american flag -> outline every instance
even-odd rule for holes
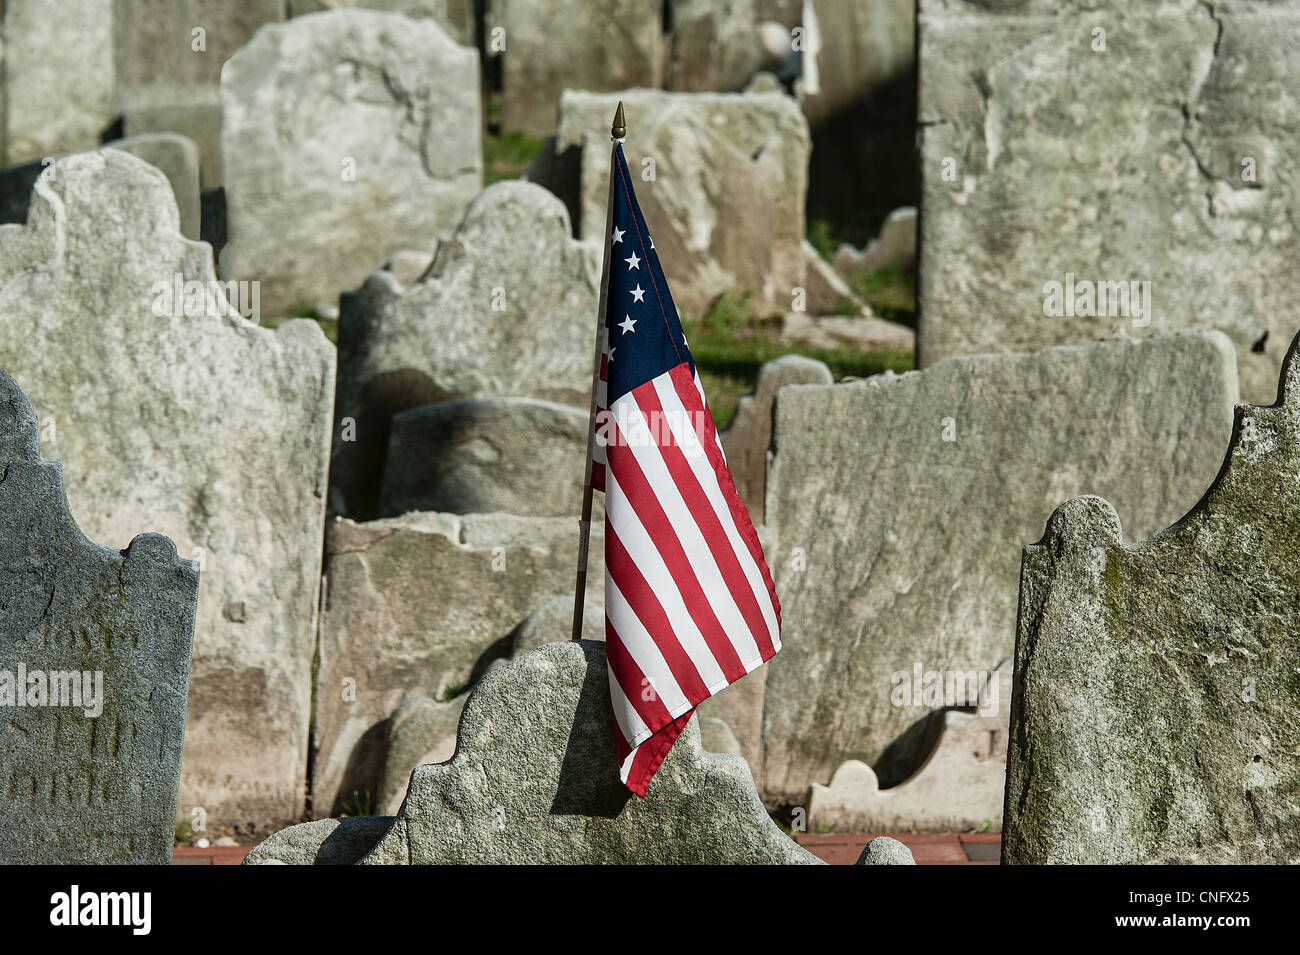
[[[609,278],[596,402],[591,485],[605,493],[605,623],[610,689],[615,719],[620,778],[634,794],[644,798],[648,784],[699,703],[769,660],[779,649],[780,607],[756,532],[735,489],[673,301],[633,189],[621,146],[613,152]]]

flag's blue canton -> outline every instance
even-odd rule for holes
[[[614,232],[604,238],[611,248],[609,287],[605,320],[609,335],[608,406],[626,393],[683,363],[687,363],[693,376],[695,370],[669,289],[634,193],[621,143],[614,151],[613,184]]]

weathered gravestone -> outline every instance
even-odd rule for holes
[[[761,791],[768,800],[801,802],[812,782],[827,782],[838,765],[853,758],[873,766],[884,788],[911,776],[927,755],[927,728],[944,708],[971,703],[980,682],[1012,654],[1018,554],[1056,503],[1085,491],[1110,494],[1144,533],[1161,527],[1195,501],[1216,471],[1237,390],[1231,343],[1220,333],[1208,332],[1047,349],[1039,353],[957,357],[923,371],[828,386],[793,385],[779,391],[776,401],[765,513],[777,542],[770,554],[783,611],[783,650],[768,666],[763,712]]]
[[[662,85],[664,49],[660,4],[631,0],[488,0],[485,21],[489,54],[499,49],[502,90],[502,127],[543,137],[555,131],[557,102],[567,89],[611,90],[627,87],[658,87]],[[603,121],[607,128],[613,108]]]
[[[1027,350],[1094,339],[1122,325],[1142,334],[1214,326],[1228,333],[1236,347],[1244,399],[1270,401],[1282,354],[1295,329],[1294,304],[1300,294],[1300,235],[1294,224],[1300,202],[1289,157],[1300,153],[1295,51],[1300,39],[1300,3],[1238,4],[1227,7],[1188,0],[1162,4],[1036,0],[981,4],[922,0],[920,7],[920,119],[923,183],[919,353],[927,365],[953,354]]]
[[[358,9],[339,9],[264,27],[228,61],[222,72],[222,159],[228,210],[228,243],[220,258],[223,277],[263,281],[264,306],[272,315],[286,315],[305,304],[334,305],[340,291],[356,286],[395,250],[426,244],[455,225],[482,184],[481,117],[477,51],[454,43],[433,20]]]
[[[580,510],[590,412],[571,406],[526,398],[491,398],[435,403],[393,415],[380,492],[379,512],[385,518],[415,510],[436,511],[458,514],[496,512],[530,516],[578,516]]]
[[[0,226],[0,361],[28,391],[50,450],[61,459],[71,508],[86,533],[112,547],[123,548],[143,525],[171,536],[180,554],[202,566],[182,777],[181,811],[204,808],[208,826],[298,818],[303,806],[311,685],[334,362],[333,350],[313,321],[288,322],[273,332],[254,326],[233,311],[214,277],[209,248],[181,236],[172,188],[159,170],[124,152],[110,149],[62,158],[52,179],[37,178],[25,226]]]
[[[13,378],[0,371],[0,705],[5,715],[0,740],[0,861],[9,864],[168,863],[171,857],[198,583],[197,566],[178,558],[173,542],[158,534],[140,534],[120,553],[85,538],[69,514],[59,464],[41,459],[37,417]]]
[[[1226,462],[1212,486],[1189,513],[1151,539],[1126,545],[1116,509],[1098,496],[1071,500],[1053,513],[1040,543],[1024,548],[1007,775],[1003,860],[1009,863],[1295,863],[1300,860],[1300,683],[1300,575],[1300,356],[1294,343],[1285,361],[1276,405],[1238,407]],[[1158,458],[1162,447],[1136,448]]]
[[[724,291],[751,292],[758,310],[789,310],[806,277],[804,198],[810,149],[807,125],[794,100],[780,93],[712,94],[636,90],[599,94],[568,90],[560,100],[554,159],[546,184],[568,203],[580,237],[601,242],[605,223],[610,151],[606,128],[618,101],[624,101],[629,127],[636,133],[623,145],[647,222],[654,224],[654,245],[663,260],[674,263],[673,298],[682,312],[700,314]]]
[[[169,132],[160,132],[135,135],[108,142],[106,146],[128,152],[149,163],[164,173],[172,187],[178,208],[181,234],[190,239],[199,239],[201,227],[200,161],[198,148],[194,141],[181,134]]]
[[[391,717],[408,695],[417,694],[441,701],[452,699],[481,676],[494,661],[512,655],[515,629],[541,604],[573,587],[578,531],[577,519],[522,517],[505,514],[454,515],[416,512],[401,517],[360,524],[341,518],[330,524],[327,549],[327,595],[321,624],[314,738],[313,809],[318,815],[338,813],[357,799],[379,796]],[[602,528],[593,527],[587,597],[597,613],[603,596]]]
[[[503,863],[642,863],[646,864],[817,863],[817,859],[782,833],[763,809],[745,762],[739,757],[703,753],[696,719],[690,721],[659,769],[644,800],[634,798],[618,780],[604,644],[585,641],[548,644],[488,673],[466,702],[454,756],[446,763],[417,767],[397,817],[360,862],[367,864]],[[312,862],[294,826],[255,848],[246,861]]]
[[[7,0],[0,11],[0,63],[3,77],[0,104],[0,167],[96,146],[114,114],[113,0],[64,0],[58,4],[40,0]]]
[[[377,516],[380,476],[392,416],[399,411],[457,398],[515,396],[557,401],[587,411],[592,370],[592,347],[600,274],[599,247],[573,240],[565,207],[543,188],[523,182],[502,182],[487,189],[474,201],[453,238],[440,245],[431,272],[406,288],[390,272],[375,272],[361,289],[342,298],[339,329],[339,376],[336,409],[338,436],[332,459],[330,507],[336,513],[363,518]]]
[[[773,401],[778,390],[788,384],[830,384],[834,381],[830,369],[822,362],[799,355],[786,355],[763,364],[759,369],[754,392],[739,399],[734,418],[726,430],[720,435],[728,465],[733,476],[737,490],[756,526],[762,523],[768,447],[770,443]]]

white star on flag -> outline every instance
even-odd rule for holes
[[[628,263],[628,269],[639,269],[640,260],[634,252],[631,257],[623,260]]]
[[[644,302],[644,290],[638,284],[635,289],[631,290],[634,302]]]
[[[629,316],[625,314],[625,318],[623,322],[619,323],[619,327],[622,328],[625,334],[629,332],[635,332],[635,327],[637,320],[632,320]]]
[[[621,230],[616,227],[614,228],[613,243],[616,244],[621,244],[623,241],[623,236],[626,230]]]

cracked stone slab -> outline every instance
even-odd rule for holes
[[[481,122],[478,51],[454,43],[433,19],[414,20],[400,14],[348,8],[306,15],[263,27],[228,60],[221,74],[221,147],[230,234],[221,256],[222,277],[261,281],[263,308],[271,316],[295,315],[303,305],[334,306],[341,291],[356,287],[398,249],[428,244],[453,227],[482,185]]]
[[[1300,40],[1300,3],[1214,4],[1185,0],[1155,5],[1102,2],[957,3],[950,0],[921,0],[919,23],[922,208],[918,352],[923,366],[955,354],[1026,350],[1092,340],[1123,326],[1137,336],[1197,327],[1218,327],[1231,337],[1237,352],[1243,398],[1255,402],[1270,401],[1282,355],[1297,328],[1292,306],[1300,295],[1297,183],[1284,157],[1300,153],[1300,94],[1294,81],[1295,49]],[[1087,282],[1150,281],[1149,315],[1045,315],[1047,282],[1066,283],[1067,273]]]
[[[139,534],[122,552],[112,550],[86,538],[69,512],[59,463],[41,459],[38,419],[16,381],[0,370],[0,787],[0,862],[8,864],[167,864],[171,858],[199,577],[197,565],[178,558],[174,542],[156,533]]]
[[[1007,863],[1296,864],[1300,859],[1300,725],[1300,651],[1295,636],[1300,627],[1300,485],[1300,357],[1294,342],[1283,367],[1275,405],[1237,407],[1227,457],[1213,485],[1188,513],[1150,539],[1126,544],[1117,509],[1100,496],[1080,497],[1053,512],[1042,539],[1023,552],[1002,852]]]
[[[432,267],[413,284],[403,285],[388,271],[377,272],[359,289],[341,299],[339,330],[338,434],[331,470],[332,512],[359,519],[378,517],[378,496],[391,419],[396,413],[432,403],[473,398],[527,397],[570,405],[587,414],[591,378],[592,341],[601,268],[599,246],[574,240],[565,206],[548,190],[530,183],[513,181],[494,184],[476,197],[450,240],[440,243]]]
[[[921,730],[937,706],[923,698],[894,696],[899,672],[990,673],[1013,654],[1019,554],[1057,504],[1081,493],[1107,493],[1143,534],[1164,526],[1194,503],[1218,470],[1237,392],[1234,356],[1228,339],[1216,331],[1046,349],[1041,352],[954,357],[922,371],[831,385],[789,385],[776,396],[765,515],[774,539],[771,562],[783,611],[783,650],[764,670],[761,791],[765,799],[801,804],[813,782],[826,783],[840,764],[855,758],[873,767],[890,787],[913,773],[928,753]]]
[[[525,517],[497,513],[462,516],[414,511],[401,517],[362,523],[340,518],[330,524],[327,540],[327,592],[320,631],[312,789],[314,809],[321,814],[339,813],[357,798],[379,799],[397,710],[413,694],[448,703],[481,678],[494,662],[512,656],[520,627],[557,595],[572,590],[579,531],[577,519]],[[603,596],[603,526],[593,527],[584,621],[598,622]],[[568,639],[566,627],[553,639]]]
[[[88,536],[122,549],[143,526],[174,539],[179,554],[202,565],[181,786],[181,811],[185,819],[200,806],[210,827],[300,818],[304,803],[311,681],[324,528],[324,499],[334,374],[334,350],[314,322],[298,320],[268,331],[233,313],[215,282],[209,247],[183,237],[172,187],[159,170],[126,152],[108,149],[60,158],[51,179],[36,178],[25,225],[0,226],[0,364],[23,385],[37,412],[47,453],[61,460],[70,507]]]
[[[398,815],[360,864],[521,863],[574,864],[817,864],[818,860],[783,833],[765,812],[743,758],[703,752],[697,719],[691,720],[659,769],[644,800],[633,797],[619,781],[604,643],[570,641],[545,645],[492,670],[480,682],[465,705],[454,756],[445,763],[417,767]],[[309,838],[294,826],[256,849],[249,859],[298,861]],[[277,847],[286,844],[299,847],[293,856]]]

